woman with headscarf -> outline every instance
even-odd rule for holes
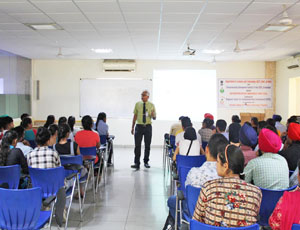
[[[197,135],[195,130],[193,127],[189,127],[185,129],[184,135],[184,139],[179,141],[178,149],[177,147],[176,149],[173,158],[174,162],[176,159],[176,155],[178,154],[188,156],[195,156],[200,155],[200,144],[198,140],[197,139]]]

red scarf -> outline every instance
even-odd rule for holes
[[[280,229],[283,230],[289,230],[291,229],[293,224],[295,223],[299,223],[300,219],[300,191],[298,187],[297,186],[297,190],[291,192],[285,191],[282,200],[281,208],[282,212],[281,226]]]

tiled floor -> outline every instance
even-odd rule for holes
[[[83,220],[81,223],[78,211],[78,206],[74,202],[70,218],[68,229],[83,229],[124,230],[151,230],[162,229],[168,213],[166,203],[168,196],[164,181],[168,179],[164,177],[162,167],[162,149],[158,148],[151,149],[150,161],[151,169],[145,169],[142,164],[139,171],[132,170],[130,166],[133,162],[133,148],[115,148],[115,167],[108,170],[107,182],[105,186],[102,184],[96,196],[96,203],[91,202],[93,201],[90,190],[84,210]]]

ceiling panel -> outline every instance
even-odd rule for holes
[[[77,23],[82,22],[80,23],[88,22],[88,21],[82,13],[49,13],[48,16],[52,18],[55,22],[60,23]]]
[[[94,27],[89,23],[60,23],[60,26],[63,26],[61,27],[68,31],[74,31],[78,30],[83,31],[90,30],[94,30]]]
[[[41,12],[29,3],[27,2],[15,2],[7,1],[5,2],[0,2],[0,11],[6,13],[39,13]]]
[[[204,5],[203,2],[198,1],[196,2],[189,2],[188,4],[184,1],[180,2],[165,2],[163,5],[163,12],[166,13],[199,13]]]
[[[283,7],[281,3],[276,3],[276,1],[272,1],[274,2],[270,3],[256,2],[249,6],[245,12],[243,13],[248,14],[268,14],[275,15],[283,11]]]
[[[48,2],[40,1],[38,2],[34,2],[35,6],[39,8],[41,10],[46,13],[79,13],[79,11],[78,9],[72,2],[66,1],[51,2],[47,1]]]
[[[241,12],[248,4],[248,2],[236,2],[224,1],[223,3],[217,2],[213,2],[209,1],[205,9],[205,12],[208,13],[214,13],[237,14]]]
[[[3,13],[0,13],[0,22],[3,23],[17,23],[16,19],[13,18],[13,17]]]
[[[113,12],[115,13],[87,13],[85,14],[89,19],[91,22],[110,23],[115,23],[122,22],[123,24],[124,20],[122,14],[118,12]]]
[[[173,22],[182,23],[187,23],[185,22],[193,23],[196,19],[198,15],[199,14],[195,14],[179,13],[164,13],[162,17],[162,22],[167,23],[175,23]]]
[[[20,13],[16,14],[9,14],[13,17],[18,21],[22,23],[53,23],[54,21],[52,20],[46,15],[42,13]]]
[[[103,31],[107,31],[105,32],[112,31],[127,31],[127,28],[125,23],[93,23],[93,24],[98,30]]]
[[[88,1],[84,1],[82,2],[76,2],[77,5],[83,12],[88,13],[102,12],[104,13],[115,12],[120,12],[118,4],[114,1],[115,2],[98,2]]]
[[[159,23],[160,21],[160,14],[158,13],[125,13],[124,15],[127,23],[136,23],[134,22],[143,23]]]
[[[30,28],[20,23],[0,23],[0,30],[20,30],[24,31],[25,30],[31,30]]]
[[[152,13],[150,12],[159,13],[160,11],[161,6],[160,2],[142,2],[136,1],[138,2],[120,2],[121,10],[124,12],[130,12],[141,13],[145,12]]]
[[[235,19],[236,15],[234,14],[208,14],[204,13],[206,14],[201,15],[199,19],[199,22],[204,23],[230,23]]]

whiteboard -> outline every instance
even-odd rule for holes
[[[141,100],[141,94],[143,90],[148,90],[150,93],[150,98],[152,94],[152,80],[148,79],[116,78],[99,78],[93,79],[87,78],[85,79],[80,79],[80,116],[89,115],[93,117],[97,117],[99,112],[105,112],[107,115],[107,117],[114,118],[132,118],[134,109],[135,103]]]

